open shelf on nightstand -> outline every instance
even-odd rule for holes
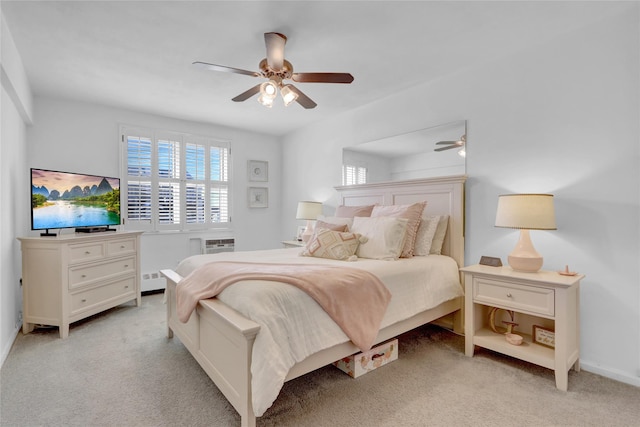
[[[483,328],[475,332],[473,339],[473,344],[510,356],[551,369],[555,369],[554,350],[534,343],[533,344],[531,335],[526,334],[516,331],[517,334],[523,336],[523,343],[519,346],[512,345],[507,342],[504,335],[496,333],[487,328]]]

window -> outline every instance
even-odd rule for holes
[[[363,184],[367,183],[367,169],[366,167],[350,165],[342,165],[342,181],[343,185]]]
[[[121,126],[123,175],[123,194],[126,199],[125,225],[141,229],[154,230],[185,230],[205,228],[227,227],[230,221],[229,196],[230,191],[229,172],[230,152],[229,143],[205,137],[146,129],[137,129]]]

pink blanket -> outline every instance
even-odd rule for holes
[[[182,323],[187,321],[200,300],[211,298],[217,295],[229,285],[245,280],[262,280],[282,282],[293,285],[309,294],[329,315],[342,329],[355,345],[363,351],[369,350],[373,345],[391,296],[390,292],[376,276],[366,271],[348,267],[328,266],[299,264],[295,265],[236,262],[221,262],[208,263],[195,270],[178,284],[176,292],[178,317]]]

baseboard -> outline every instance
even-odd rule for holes
[[[14,329],[10,338],[7,342],[5,346],[2,350],[0,363],[0,368],[2,367],[9,354],[10,351],[15,341],[20,330],[22,325],[19,325],[18,327]]]
[[[592,364],[581,359],[580,364],[581,369],[602,376],[624,383],[638,387],[640,387],[640,377],[630,375],[628,373],[619,371],[614,369],[606,368]]]

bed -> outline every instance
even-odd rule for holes
[[[176,270],[162,270],[167,280],[167,324],[169,337],[177,336],[240,415],[242,426],[255,426],[257,414],[262,414],[279,392],[282,382],[295,378],[359,351],[357,347],[334,325],[311,329],[326,331],[330,338],[319,347],[313,343],[299,351],[301,344],[296,341],[292,343],[296,356],[278,368],[282,377],[280,382],[276,379],[262,379],[265,364],[270,361],[287,357],[273,357],[271,343],[263,344],[272,334],[261,318],[253,316],[257,321],[250,319],[249,313],[242,314],[243,308],[233,309],[227,303],[238,297],[239,284],[228,288],[217,297],[200,301],[187,322],[183,324],[178,318],[176,299],[176,287],[185,276],[198,267],[212,260],[257,260],[276,263],[285,262],[297,263],[320,262],[315,258],[297,256],[300,249],[288,249],[217,254],[213,259],[208,256],[196,256],[183,261]],[[373,269],[392,288],[402,289],[402,284],[392,284],[391,277],[401,270],[408,270],[420,264],[419,269],[433,269],[421,264],[453,264],[455,283],[460,284],[460,276],[456,268],[464,265],[464,176],[363,185],[352,187],[337,187],[342,205],[355,206],[371,204],[386,205],[401,205],[427,201],[425,212],[431,215],[448,215],[449,219],[441,256],[416,257],[397,261],[377,261],[360,259],[356,262],[332,261],[327,262]],[[398,309],[397,303],[403,299],[398,296],[393,298],[374,343],[380,343],[423,324],[436,321],[458,332],[462,331],[462,294],[453,295],[437,291],[430,304],[413,308],[405,313]],[[435,287],[445,279],[433,279]]]

